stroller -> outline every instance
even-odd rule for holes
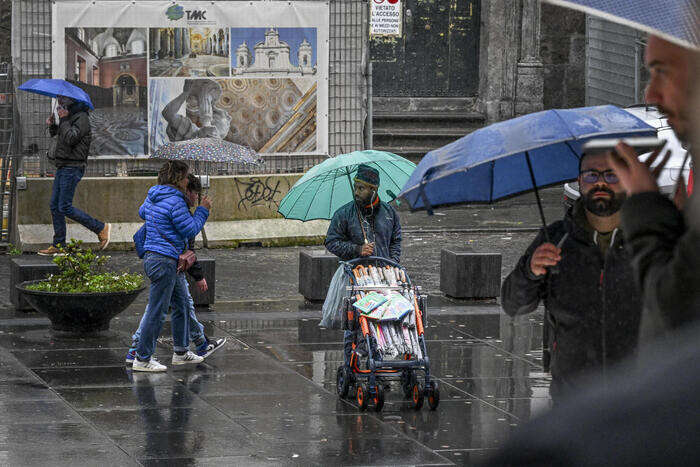
[[[374,256],[344,262],[345,274],[350,277],[349,296],[342,301],[342,329],[355,332],[349,366],[345,363],[337,368],[337,392],[340,398],[347,398],[354,385],[357,404],[362,411],[366,410],[372,401],[375,412],[380,412],[384,404],[384,384],[391,380],[399,380],[406,399],[411,399],[414,410],[420,410],[426,397],[431,410],[436,410],[440,399],[437,381],[431,378],[429,361],[424,338],[424,321],[427,311],[427,296],[419,296],[419,288],[412,285],[405,269],[391,260]]]

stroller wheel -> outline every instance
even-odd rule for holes
[[[365,383],[357,385],[356,399],[359,407],[362,412],[367,409],[369,401],[369,394],[367,386]]]
[[[439,404],[440,399],[440,395],[439,388],[437,382],[434,381],[430,383],[431,387],[427,390],[428,402],[430,410],[436,410]]]
[[[340,398],[345,399],[348,395],[351,382],[351,372],[346,365],[338,366],[337,373],[337,393]]]
[[[412,393],[411,398],[412,396],[413,407],[415,410],[419,410],[422,408],[424,401],[424,388],[422,383],[416,382],[412,389]]]
[[[374,411],[379,413],[382,409],[384,404],[384,391],[382,383],[377,383],[376,388],[375,395],[373,399],[374,403]]]

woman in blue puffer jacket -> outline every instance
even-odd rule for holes
[[[172,307],[171,322],[174,346],[172,365],[200,363],[203,359],[188,350],[188,290],[184,272],[178,271],[178,256],[187,249],[189,239],[195,237],[202,229],[208,217],[212,202],[206,196],[191,215],[184,197],[188,182],[189,167],[181,161],[168,161],[159,171],[158,184],[150,189],[145,201],[139,210],[139,214],[146,222],[146,231],[144,265],[145,272],[151,282],[149,294],[149,305],[146,311],[132,371],[160,372],[168,369],[152,357],[163,322],[162,316]]]

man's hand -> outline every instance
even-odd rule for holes
[[[614,148],[619,157],[608,155],[608,160],[611,166],[620,180],[620,182],[629,195],[647,192],[658,192],[659,190],[656,180],[668,161],[671,155],[671,150],[666,151],[663,160],[653,169],[650,168],[653,163],[661,152],[663,148],[659,148],[652,153],[645,162],[640,162],[635,150],[624,143],[620,143]]]
[[[684,177],[681,175],[676,185],[676,189],[674,194],[673,201],[675,205],[679,211],[683,211],[686,202],[688,198],[687,189]]]
[[[208,196],[204,196],[201,201],[200,205],[208,210],[211,210],[212,202],[211,198]]]
[[[360,255],[364,257],[367,256],[371,256],[374,252],[374,242],[370,243],[363,244],[361,250]]]
[[[57,111],[59,118],[63,118],[68,116],[71,113],[66,109],[64,108],[59,106],[57,109]]]
[[[47,126],[51,126],[54,125],[54,117],[53,112],[46,120],[46,124]]]
[[[546,267],[556,265],[561,259],[561,249],[556,247],[553,243],[544,243],[535,250],[530,261],[530,268],[532,273],[536,276],[540,276],[547,273]]]
[[[201,280],[196,282],[195,284],[197,288],[200,293],[204,293],[208,290],[208,286],[207,282],[205,278],[201,279]]]

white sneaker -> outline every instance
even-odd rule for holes
[[[204,359],[203,357],[199,356],[188,350],[185,354],[181,355],[174,353],[172,359],[172,365],[196,364],[201,363]]]
[[[133,363],[132,371],[155,372],[163,372],[167,370],[166,366],[159,363],[155,358],[151,357],[148,361],[143,362],[136,358]]]
[[[196,352],[196,354],[204,358],[208,357],[217,350],[221,348],[226,344],[227,338],[225,337],[214,340],[210,340],[206,348],[203,349]]]

